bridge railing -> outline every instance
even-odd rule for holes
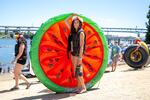
[[[5,32],[5,33],[17,31],[23,32],[22,31],[32,32],[36,32],[37,31],[39,27],[29,26],[0,26],[0,32]],[[137,33],[135,34],[141,33],[145,33],[148,31],[144,28],[114,28],[106,27],[102,27],[102,30],[105,32],[120,32],[133,33]]]

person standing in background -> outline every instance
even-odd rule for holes
[[[15,90],[19,89],[19,78],[20,78],[26,82],[26,89],[28,89],[30,87],[31,83],[29,83],[29,82],[24,75],[21,74],[21,70],[23,66],[24,65],[25,65],[27,58],[27,42],[25,38],[24,39],[23,35],[17,32],[15,35],[17,44],[15,46],[15,59],[11,62],[15,64],[14,71],[15,84],[16,85],[9,90]]]
[[[114,72],[116,69],[117,65],[120,55],[120,53],[121,51],[117,41],[115,41],[114,44],[111,49],[111,56],[112,62],[111,67],[112,65],[112,70],[110,71]]]

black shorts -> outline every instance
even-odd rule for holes
[[[24,65],[26,63],[26,59],[21,59],[17,60],[17,64],[18,63],[22,65]]]
[[[76,56],[79,57],[79,54],[75,53],[76,52],[71,52],[72,56]]]

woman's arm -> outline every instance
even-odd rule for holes
[[[81,57],[82,58],[84,46],[84,34],[85,33],[81,32],[80,37],[80,52],[79,57]]]
[[[82,59],[84,46],[84,39],[85,37],[83,32],[81,32],[80,35],[80,47],[79,60],[78,65],[81,64],[82,64]]]
[[[72,13],[74,14],[72,14],[64,20],[65,24],[67,25],[68,29],[71,29],[71,22],[68,22],[71,20],[72,22],[72,17],[78,15],[76,14]]]

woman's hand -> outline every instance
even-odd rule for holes
[[[16,64],[17,60],[15,59],[11,61],[12,64]]]

